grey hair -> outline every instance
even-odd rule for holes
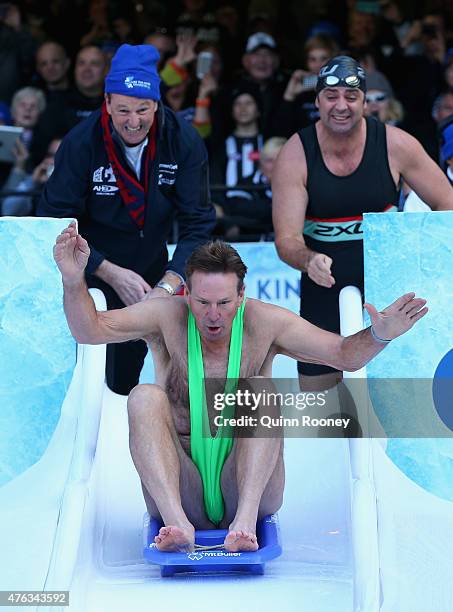
[[[39,89],[32,87],[28,86],[17,90],[13,96],[11,103],[11,114],[14,114],[15,109],[17,105],[21,102],[23,98],[30,96],[35,97],[38,103],[39,113],[41,113],[45,110],[46,106],[46,100],[43,92]]]

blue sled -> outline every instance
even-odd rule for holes
[[[241,572],[258,575],[264,574],[265,562],[280,556],[282,551],[280,540],[280,532],[277,514],[267,516],[257,523],[257,537],[260,548],[254,552],[229,552],[222,549],[206,550],[196,550],[190,553],[178,552],[162,552],[157,549],[154,540],[162,524],[155,519],[150,519],[147,513],[144,520],[144,556],[149,563],[160,565],[162,577],[172,576],[176,573]],[[218,530],[201,530],[195,532],[195,541],[197,545],[207,546],[222,545],[228,530]]]

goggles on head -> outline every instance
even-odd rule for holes
[[[346,56],[338,56],[329,60],[319,71],[316,88],[317,94],[323,89],[327,87],[337,87],[356,88],[366,93],[366,77],[365,72],[361,66],[353,58]]]
[[[343,78],[338,77],[334,75],[328,75],[322,79],[323,83],[324,83],[324,87],[337,86],[342,86],[356,88],[360,87],[360,80],[358,76],[350,75],[352,76],[347,76]]]

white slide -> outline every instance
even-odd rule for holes
[[[357,440],[290,438],[285,439],[286,486],[283,506],[279,513],[283,554],[266,565],[265,576],[228,575],[160,577],[159,568],[143,562],[142,523],[145,508],[138,478],[129,454],[126,399],[109,392],[104,383],[105,347],[79,346],[77,363],[55,432],[40,460],[0,488],[0,591],[70,591],[70,609],[79,612],[110,612],[168,610],[243,610],[311,612],[449,612],[453,611],[453,584],[450,577],[453,564],[453,502],[430,492],[404,473],[379,440]],[[373,242],[367,256],[380,264],[371,266],[372,280],[380,293],[390,289],[393,281],[383,282],[394,266],[405,269],[407,262],[400,253],[417,253],[421,232],[436,257],[443,243],[451,258],[452,213],[444,212],[432,217],[378,215],[380,230],[398,250],[386,249],[391,265],[385,265]],[[248,273],[250,294],[276,301],[296,295],[298,283],[273,266],[276,257],[271,244],[260,246],[260,256],[250,250],[244,260],[260,262],[260,267]],[[425,366],[425,358],[438,344],[442,347],[433,360],[434,366],[451,346],[451,331],[441,316],[436,325],[420,326],[418,344],[388,347],[384,363],[408,364],[416,372]],[[448,477],[445,465],[453,456],[451,446],[440,445],[436,452],[426,453],[423,439],[410,446],[412,461],[426,477],[423,485],[431,484],[430,478]],[[350,334],[362,327],[361,296],[352,288],[344,293],[342,333]],[[433,280],[432,303],[442,303],[441,313],[449,312],[451,293],[449,283],[440,284],[423,257],[419,282],[423,287]],[[24,434],[27,415],[32,412],[34,386],[22,414],[20,403],[14,404],[23,434],[8,444],[19,457],[36,444],[33,434]],[[28,296],[42,291],[41,264],[33,267],[40,280],[13,296],[9,304],[15,307],[18,296],[26,314],[42,330],[42,311],[28,306]],[[20,256],[13,260],[16,277],[36,234],[45,233],[38,219],[32,219],[33,231],[26,232]],[[295,378],[296,370],[294,361],[278,357],[273,376]],[[6,264],[17,241],[14,227],[2,237],[8,241]],[[8,410],[0,411],[0,424],[8,434]],[[12,612],[22,607],[1,607]],[[442,260],[442,270],[452,269]],[[408,222],[412,231],[403,231]],[[97,295],[97,308],[103,308]],[[57,317],[49,319],[56,327]],[[10,465],[1,466],[7,474]],[[49,611],[67,608],[48,607]]]
[[[451,612],[453,599],[453,588],[449,579],[453,530],[453,504],[433,496],[408,479],[387,456],[379,440],[285,439],[286,488],[283,506],[279,513],[283,554],[266,565],[265,576],[232,575],[183,575],[161,579],[159,568],[144,562],[142,521],[145,509],[139,481],[129,453],[126,398],[113,393],[104,385],[105,347],[83,346],[79,348],[77,364],[54,436],[40,461],[0,489],[0,590],[70,591],[70,610],[81,612],[139,612],[147,610],[232,610],[258,609],[263,611],[354,612]],[[361,298],[352,288],[343,294],[347,305],[342,323],[345,334],[361,326]],[[295,364],[287,358],[277,360],[276,374],[294,376]],[[2,608],[13,612],[18,607]],[[49,611],[67,608],[48,607]]]
[[[39,462],[0,490],[1,549],[0,554],[0,589],[69,590],[70,609],[79,612],[115,612],[151,610],[231,610],[232,606],[239,610],[251,609],[308,612],[350,612],[352,608],[352,565],[350,537],[350,478],[348,442],[340,439],[285,439],[286,484],[284,504],[279,514],[283,552],[279,558],[266,564],[265,576],[227,575],[161,577],[158,567],[146,563],[143,558],[142,524],[145,508],[138,477],[129,454],[126,398],[112,393],[104,384],[105,347],[79,347],[78,361],[57,429],[47,450]],[[295,377],[295,362],[279,361],[278,370],[290,377]]]

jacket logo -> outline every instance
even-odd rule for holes
[[[94,183],[116,183],[116,179],[111,165],[107,167],[101,166],[94,171],[92,181]]]
[[[108,167],[101,166],[93,172],[92,182],[94,183],[92,191],[97,194],[95,195],[110,196],[114,195],[119,189],[116,185],[116,179],[113,171],[111,165],[107,166]]]
[[[169,185],[173,185],[176,180],[176,175],[178,167],[178,164],[159,164],[158,181],[158,185],[166,184]]]
[[[95,193],[108,194],[118,191],[120,189],[116,186],[110,185],[96,185],[92,188]]]

